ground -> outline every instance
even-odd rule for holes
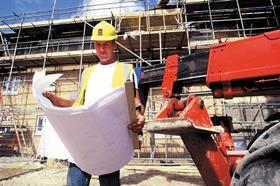
[[[0,186],[19,186],[17,185],[26,186],[45,186],[50,185],[61,186],[66,185],[65,183],[67,171],[67,167],[64,163],[58,162],[42,164],[38,162],[31,159],[19,158],[0,158]],[[127,185],[132,186],[132,185],[147,186],[167,186],[204,185],[200,175],[197,170],[193,165],[173,166],[163,166],[147,165],[143,166],[130,164],[121,169],[121,185],[123,186]],[[98,186],[98,177],[93,176],[91,180],[91,186]]]

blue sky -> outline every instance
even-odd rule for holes
[[[55,0],[1,0],[0,13],[0,18],[1,16],[12,15],[14,11],[18,14],[20,14],[24,12],[35,12],[40,11],[49,10],[52,8],[53,2]],[[115,3],[119,1],[125,2],[125,0],[110,0],[112,1],[106,0],[56,0],[56,8],[63,8],[74,7],[89,4],[97,4],[109,2],[115,2]],[[159,0],[149,0],[151,2],[149,3],[154,3],[158,1]],[[148,2],[148,0],[144,0],[147,2]]]
[[[19,14],[23,12],[34,12],[46,10],[50,10],[51,9],[53,4],[53,0],[2,0],[0,8],[0,16],[11,15],[13,11]],[[83,0],[57,0],[56,5],[57,8],[63,8],[77,6],[81,5],[83,2]]]

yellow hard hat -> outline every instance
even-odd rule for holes
[[[103,21],[99,23],[93,28],[91,39],[91,40],[96,41],[108,41],[117,39],[117,37],[118,37],[115,29],[112,25],[105,21]]]

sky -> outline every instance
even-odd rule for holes
[[[53,5],[54,0],[0,0],[1,1],[0,12],[0,17],[8,15],[13,15],[13,12],[17,13],[15,14],[20,14],[24,12],[30,12],[28,13],[47,10],[51,10]],[[56,0],[56,9],[75,7],[86,5],[95,5],[99,4],[100,5],[98,6],[88,6],[88,8],[91,7],[93,13],[95,10],[95,14],[99,14],[104,13],[104,7],[109,12],[120,11],[119,9],[117,10],[108,10],[108,4],[107,6],[101,5],[100,4],[105,4],[110,3],[110,6],[116,7],[117,6],[124,6],[124,2],[128,2],[128,0]],[[159,1],[157,0],[134,0],[133,2],[129,3],[130,4],[125,3],[126,8],[122,8],[121,10],[122,12],[127,11],[131,11],[140,10],[144,5],[143,1],[149,2],[153,4],[154,4]],[[81,12],[71,14],[71,16],[80,15],[84,15],[85,6],[84,9],[81,9]]]
[[[48,10],[52,9],[53,3],[54,0],[0,0],[1,1],[0,12],[0,16],[10,15],[14,13],[12,12],[15,12],[19,14],[25,12],[34,12]],[[81,5],[83,2],[83,0],[56,0],[56,7],[59,8],[63,8],[77,6]]]

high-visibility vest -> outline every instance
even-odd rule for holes
[[[134,66],[130,64],[126,64],[117,62],[116,67],[115,65],[114,73],[112,79],[112,88],[114,88],[123,87],[126,80],[129,79],[130,74],[132,71],[133,67]],[[86,69],[85,68],[85,73],[82,85],[78,96],[76,100],[73,105],[74,106],[79,106],[84,104],[85,100],[85,94],[89,78],[95,66],[94,65],[90,67]]]

